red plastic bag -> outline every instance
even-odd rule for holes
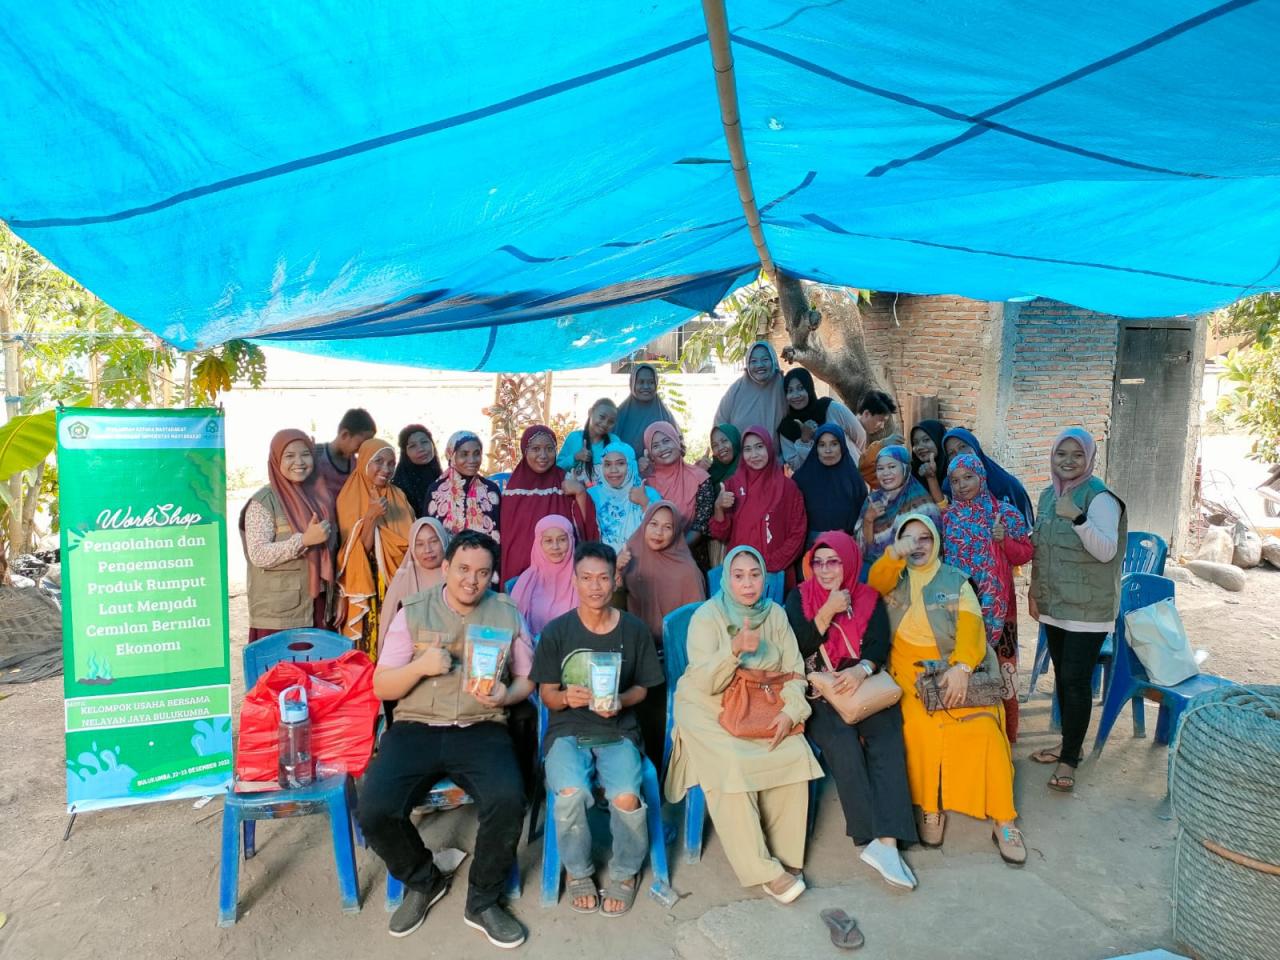
[[[373,664],[365,653],[352,650],[334,659],[298,662],[282,661],[263,674],[246,696],[242,705],[235,769],[237,780],[252,782],[277,781],[279,696],[287,687],[300,684],[307,688],[313,754],[319,766],[345,771],[356,778],[368,767],[374,744],[375,722],[381,703],[373,691]]]

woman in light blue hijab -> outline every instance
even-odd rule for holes
[[[765,564],[760,552],[746,545],[733,548],[725,558],[720,592],[699,607],[691,618],[687,638],[688,665],[677,683],[674,698],[672,750],[666,782],[667,799],[677,803],[694,784],[701,786],[720,841],[741,885],[760,886],[770,897],[788,904],[806,889],[802,873],[808,806],[808,781],[824,775],[801,732],[811,710],[807,700],[803,659],[783,608],[764,596]],[[767,740],[734,736],[720,721],[723,697],[741,668],[791,675],[776,686],[779,708],[773,733]]]

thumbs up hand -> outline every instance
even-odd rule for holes
[[[303,545],[308,547],[328,542],[330,527],[328,522],[319,520],[317,514],[313,511],[307,529],[303,532],[302,539]]]
[[[645,482],[642,480],[640,484],[632,487],[629,494],[629,498],[631,502],[639,506],[643,507],[648,504],[648,497]]]
[[[733,638],[731,646],[734,653],[741,655],[753,653],[759,648],[760,638],[759,630],[751,627],[748,618],[744,617],[740,629]]]
[[[727,489],[724,483],[721,483],[719,493],[715,504],[717,509],[722,511],[732,509],[736,501],[733,493]]]

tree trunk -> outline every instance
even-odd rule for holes
[[[806,290],[801,281],[780,272],[777,278],[779,308],[791,342],[783,351],[783,359],[803,366],[834,389],[847,407],[856,412],[867,391],[878,388],[878,382],[872,373],[865,346],[863,322],[856,301],[843,291],[829,290],[815,286]],[[824,321],[833,334],[834,346],[828,345],[818,332]],[[810,294],[814,294],[814,304],[810,300]]]
[[[88,362],[88,375],[90,391],[90,404],[94,407],[100,406],[101,393],[100,388],[100,376],[96,337],[97,325],[97,304],[91,300],[89,313]]]
[[[20,520],[20,540],[15,543],[14,552],[16,554],[28,551],[34,542],[34,515],[39,503],[39,493],[47,461],[41,461],[34,470],[33,478],[22,505]]]
[[[14,273],[0,276],[0,341],[3,345],[5,365],[5,376],[4,380],[6,420],[10,420],[20,413],[20,400],[22,387],[20,361],[20,344],[14,335],[13,298],[18,276]],[[7,537],[14,553],[20,552],[24,540],[22,523],[23,503],[22,474],[7,479],[10,496]]]

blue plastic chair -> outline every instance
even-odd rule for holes
[[[256,821],[325,813],[329,818],[343,911],[359,912],[358,881],[354,852],[353,789],[350,777],[345,773],[321,778],[305,788],[244,793],[228,788],[224,801],[219,892],[219,926],[234,926],[237,916],[240,840],[243,831],[243,852],[246,861],[255,855]],[[312,661],[336,657],[352,649],[351,641],[335,633],[313,628],[300,628],[281,632],[247,645],[242,656],[246,689],[251,689],[263,673],[280,661]]]
[[[1157,685],[1150,680],[1141,662],[1128,644],[1125,634],[1124,614],[1174,596],[1174,582],[1164,577],[1145,573],[1127,574],[1122,580],[1120,613],[1115,628],[1116,652],[1114,674],[1105,698],[1093,750],[1095,758],[1099,755],[1126,702],[1132,703],[1135,715],[1135,727],[1140,725],[1139,717],[1144,711],[1143,698],[1156,699],[1160,703],[1156,734],[1157,743],[1168,744],[1176,734],[1182,712],[1193,697],[1225,685],[1231,685],[1231,681],[1214,675],[1199,674],[1173,686]]]
[[[307,662],[335,658],[352,649],[352,641],[335,632],[317,628],[296,628],[279,632],[245,646],[242,658],[245,690],[251,690],[262,674],[280,661]]]
[[[1167,544],[1159,535],[1140,531],[1132,531],[1127,534],[1126,550],[1122,563],[1122,574],[1145,573],[1163,576],[1168,552]],[[1108,635],[1100,649],[1099,664],[1093,675],[1093,694],[1095,699],[1109,688],[1114,670],[1115,648],[1113,635]],[[1046,672],[1050,664],[1046,630],[1041,626],[1031,672],[1028,690],[1021,702],[1026,702],[1034,692],[1038,678]],[[1055,693],[1052,698],[1051,729],[1060,731],[1060,707]],[[1135,735],[1143,735],[1135,723]]]
[[[669,767],[673,745],[672,738],[675,693],[678,682],[688,665],[687,644],[689,626],[693,613],[703,604],[696,602],[678,608],[665,616],[663,622],[663,656],[667,682],[667,716],[663,760],[664,771]],[[686,790],[684,820],[684,855],[686,863],[697,863],[701,857],[707,812],[705,795],[699,785],[692,785]],[[809,808],[806,833],[811,836],[816,825],[816,809],[822,780],[810,780],[809,785]],[[817,747],[809,744],[821,762],[821,754]]]
[[[677,682],[687,667],[687,637],[691,616],[702,604],[695,602],[680,607],[665,616],[663,622],[663,655],[667,684],[667,706],[663,761],[664,772],[669,766],[672,752],[672,737],[674,710],[674,699]],[[701,856],[706,810],[705,796],[699,785],[693,785],[686,791],[684,818],[684,851],[686,863],[697,863]],[[718,573],[718,568],[713,568],[712,573]]]
[[[785,602],[785,570],[766,574],[765,583],[765,597],[781,605]],[[708,574],[709,596],[714,596],[720,589],[723,572],[722,567],[712,567]]]
[[[507,483],[511,475],[510,472],[502,472],[491,475],[488,479],[499,486],[500,491],[504,491]]]
[[[646,810],[646,821],[649,838],[649,860],[654,879],[649,892],[661,902],[671,902],[674,898],[670,891],[670,879],[665,836],[661,813],[662,799],[657,772],[651,761],[642,755],[642,792]],[[552,907],[558,904],[561,887],[561,867],[554,821],[555,795],[548,785],[545,795],[545,821],[543,829],[543,843],[541,901],[542,907]],[[539,721],[539,761],[543,760],[543,742],[548,723],[548,711],[544,704],[538,701]]]

